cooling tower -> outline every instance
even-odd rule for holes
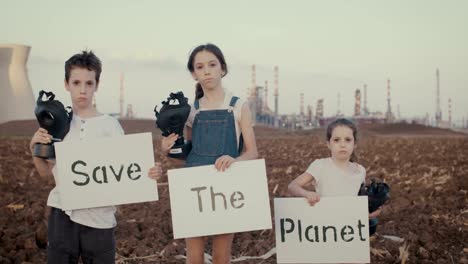
[[[33,111],[35,106],[35,102],[32,90],[27,73],[26,65],[30,50],[30,46],[18,45],[0,45],[0,124],[12,120],[35,119]]]

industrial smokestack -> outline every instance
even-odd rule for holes
[[[449,127],[452,127],[452,105],[451,98],[449,98],[448,101],[448,123]]]
[[[300,115],[303,116],[304,116],[304,93],[300,93]]]
[[[275,89],[274,93],[275,101],[274,109],[275,113],[275,117],[279,116],[278,115],[278,108],[279,90],[279,70],[278,66],[275,66],[274,69],[274,81]]]
[[[312,106],[310,104],[307,106],[308,112],[307,110],[308,114],[307,116],[307,120],[310,124],[312,121],[313,115],[312,110]]]
[[[364,108],[363,110],[365,116],[366,114],[366,117],[369,113],[369,111],[367,105],[367,84],[364,84],[363,90],[364,94]]]
[[[360,116],[361,114],[361,93],[359,89],[356,89],[355,94],[355,110],[354,115],[356,116]]]
[[[393,118],[392,109],[391,111],[391,106],[390,87],[390,79],[387,79],[387,109],[386,116],[387,122],[392,122]]]
[[[318,119],[323,118],[324,110],[324,100],[322,99],[318,99],[317,101],[316,112],[316,117],[318,123]]]
[[[274,104],[274,126],[277,127],[279,126],[279,122],[278,111],[279,111],[278,107],[279,93],[279,70],[278,66],[275,66],[274,69],[274,87],[275,85],[274,95],[275,99]]]
[[[256,96],[256,65],[252,65],[251,72],[251,92],[250,96],[251,98],[255,98]]]
[[[442,113],[440,103],[440,79],[439,70],[437,67],[436,72],[436,111],[435,116],[436,122],[436,126],[440,126],[440,124],[442,120]]]

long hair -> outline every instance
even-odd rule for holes
[[[222,77],[226,76],[228,72],[227,65],[223,54],[221,50],[215,45],[211,43],[206,43],[208,44],[201,45],[192,50],[187,63],[187,68],[192,74],[194,71],[194,61],[195,57],[199,52],[203,51],[207,51],[213,54],[219,61],[221,65],[222,70],[224,71],[224,75]],[[201,85],[198,81],[196,85],[195,95],[195,99],[199,99],[204,96],[204,93]]]
[[[332,133],[335,128],[339,126],[344,126],[349,128],[352,130],[355,144],[357,143],[358,137],[357,139],[358,133],[357,128],[355,124],[351,121],[347,119],[343,118],[339,118],[334,121],[328,125],[326,132],[326,138],[328,143],[332,137]],[[357,154],[356,156],[354,149],[349,160],[352,162],[357,162]]]

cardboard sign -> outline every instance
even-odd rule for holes
[[[265,160],[252,160],[233,163],[229,169],[223,172],[218,172],[213,165],[171,170],[168,171],[168,177],[174,238],[181,238],[267,229],[271,229],[272,225],[265,164]]]
[[[315,206],[310,206],[304,198],[274,198],[275,216],[275,224],[277,259],[278,263],[369,263],[370,259],[368,215],[368,202],[367,197],[358,196],[354,197],[336,197],[322,198]]]
[[[154,166],[154,155],[151,133],[143,133],[77,142],[67,142],[55,143],[57,174],[55,179],[59,190],[62,209],[78,209],[158,200],[158,195],[156,182],[148,177],[148,170]]]

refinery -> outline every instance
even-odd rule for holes
[[[386,93],[386,108],[385,112],[369,108],[367,97],[367,84],[363,83],[361,88],[355,89],[354,98],[342,98],[341,94],[337,93],[337,112],[331,115],[324,115],[325,106],[332,103],[319,98],[315,101],[305,101],[305,94],[300,92],[299,96],[297,113],[289,114],[282,113],[279,108],[280,96],[280,71],[278,66],[274,66],[271,73],[272,80],[257,80],[256,73],[256,65],[251,65],[251,82],[247,87],[246,97],[252,113],[252,117],[256,125],[290,129],[311,129],[325,126],[330,122],[338,117],[348,118],[359,124],[411,123],[443,128],[468,128],[468,118],[465,118],[455,126],[452,120],[452,99],[448,98],[448,107],[446,116],[442,114],[440,75],[439,69],[435,69],[435,80],[434,84],[435,92],[435,106],[432,118],[428,111],[424,117],[407,119],[401,117],[398,103],[395,111],[392,105],[391,94],[392,90],[390,77],[386,81],[386,85],[374,88]],[[33,107],[35,101],[26,68],[27,61],[31,47],[23,45],[0,45],[0,99],[2,97],[0,123],[17,120],[33,119]],[[125,105],[124,92],[124,73],[120,73],[119,112],[110,114],[119,118],[132,119],[137,117],[134,113],[133,105],[130,103]],[[354,101],[354,113],[350,115],[345,115],[341,108],[342,99],[346,101],[350,99]],[[273,96],[274,106],[269,105],[269,96]],[[287,88],[287,84],[282,83],[282,89]],[[94,106],[97,107],[95,99]]]

